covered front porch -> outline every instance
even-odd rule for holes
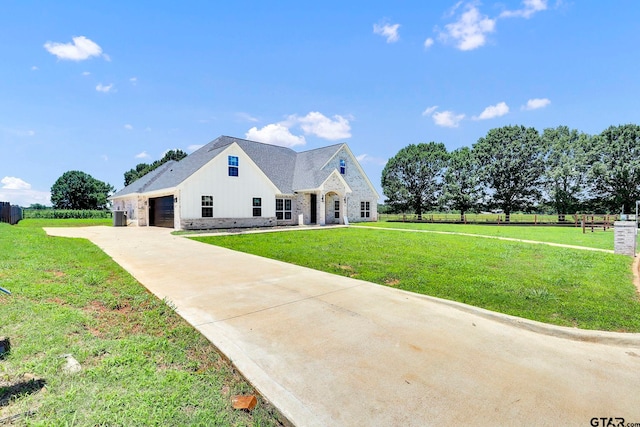
[[[347,209],[349,196],[353,191],[338,173],[332,173],[323,183],[319,188],[311,189],[297,192],[301,209],[299,213],[302,217],[301,224],[311,225],[348,224],[348,214]]]

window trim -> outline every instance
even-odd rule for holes
[[[230,155],[228,157],[228,176],[233,177],[238,177],[239,175],[239,157]]]
[[[213,216],[213,196],[211,195],[202,195],[201,198],[201,217],[204,218],[212,218]],[[205,212],[209,213],[211,214],[205,214]]]
[[[253,197],[252,199],[253,213],[253,217],[261,217],[262,215],[262,198],[260,197]]]
[[[275,205],[276,219],[280,221],[283,220],[292,220],[292,200],[287,198],[275,198]]]
[[[363,218],[370,218],[370,202],[368,201],[361,201],[361,206],[360,213],[361,211],[360,217]]]

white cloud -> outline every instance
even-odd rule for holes
[[[32,130],[26,130],[11,128],[0,127],[0,132],[4,132],[10,135],[18,137],[28,137],[35,136],[36,132]]]
[[[36,71],[40,69],[36,66],[32,66],[31,69],[32,71]]]
[[[254,117],[247,113],[243,112],[237,112],[236,115],[237,119],[241,121],[254,122],[258,122],[259,120],[258,118]]]
[[[106,162],[108,162],[109,158],[107,155],[104,154],[100,157]]]
[[[446,25],[445,27],[446,31],[440,33],[440,38],[444,41],[451,39],[454,41],[456,48],[463,51],[472,50],[483,46],[486,42],[486,35],[491,32],[495,31],[496,20],[481,14],[477,7],[472,3],[467,3],[464,7],[464,11],[460,16],[457,21]],[[453,9],[452,14],[455,14],[456,9],[463,3],[459,2]]]
[[[30,189],[21,189],[17,190],[0,188],[0,201],[6,201],[14,205],[25,207],[35,204],[51,205],[51,197],[50,192]]]
[[[437,110],[438,106],[433,106],[426,108],[422,113],[423,116],[428,116],[430,115]]]
[[[367,154],[363,154],[356,156],[356,158],[360,164],[371,164],[382,165],[382,166],[386,164],[388,160],[387,159],[383,159],[371,156]]]
[[[113,84],[106,85],[106,86],[101,83],[100,83],[96,86],[96,90],[100,92],[106,93],[110,92],[113,87]]]
[[[32,185],[28,183],[17,177],[13,177],[5,176],[0,182],[3,189],[18,190],[30,189]]]
[[[83,71],[85,72],[82,72],[82,76],[87,76],[91,75],[91,73],[87,71]]]
[[[133,130],[133,126],[130,124],[126,124],[125,123],[124,128],[128,130]]]
[[[349,120],[339,115],[334,115],[332,119],[325,116],[319,112],[309,112],[305,117],[290,116],[289,119],[299,124],[303,131],[307,134],[311,134],[327,140],[336,140],[349,138],[351,137]]]
[[[132,77],[128,80],[130,81],[132,85],[136,85],[138,80],[137,77]]]
[[[142,152],[135,155],[135,158],[140,158],[138,159],[144,158],[148,158],[149,156],[149,154],[145,151]]]
[[[25,207],[35,203],[50,205],[50,193],[42,191],[34,190],[31,185],[20,178],[5,176],[0,182],[0,201],[5,201],[10,203],[13,205],[17,205]]]
[[[66,60],[82,61],[95,56],[102,56],[107,60],[111,59],[106,55],[102,54],[102,48],[97,44],[84,36],[72,37],[73,43],[68,43],[48,42],[44,44],[45,49],[50,53],[54,55],[59,59]]]
[[[493,106],[486,107],[482,113],[478,116],[472,118],[475,120],[484,120],[502,116],[506,115],[510,111],[508,106],[505,102],[501,102]]]
[[[195,151],[203,147],[203,145],[201,144],[192,144],[194,145],[190,145],[187,147],[187,151],[191,152],[190,153]]]
[[[506,10],[500,14],[500,18],[521,17],[527,19],[534,15],[536,13],[547,9],[547,0],[523,0],[524,7],[521,9],[510,11]]]
[[[436,125],[444,127],[449,127],[454,128],[459,126],[459,122],[464,119],[465,115],[463,114],[456,115],[453,111],[444,111],[442,112],[438,112],[434,113],[432,117]]]
[[[428,38],[424,41],[424,45],[425,49],[427,49],[431,47],[434,43],[434,40],[432,38]]]
[[[533,110],[545,107],[551,103],[550,99],[544,98],[536,98],[528,100],[526,105],[521,108],[524,110]]]
[[[377,34],[387,38],[387,43],[393,43],[399,41],[399,37],[398,30],[401,24],[392,24],[394,25],[386,24],[382,25],[374,24],[373,29],[374,34]]]
[[[298,145],[304,145],[306,142],[304,136],[299,136],[293,135],[285,125],[279,123],[267,125],[260,129],[256,127],[251,128],[245,135],[247,139],[280,146],[291,147]]]

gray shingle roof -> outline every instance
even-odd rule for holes
[[[172,160],[163,164],[154,170],[146,174],[121,190],[113,195],[112,197],[117,197],[121,196],[149,191],[148,189],[166,170],[170,168],[178,162]]]
[[[156,191],[174,188],[222,152],[226,147],[235,142],[244,151],[283,194],[290,194],[297,190],[310,189],[319,187],[330,174],[331,170],[321,170],[322,166],[343,146],[339,144],[298,153],[292,149],[228,136],[220,136],[178,162],[172,161],[166,163],[157,169],[139,179],[112,196],[117,197],[130,194]]]
[[[342,143],[330,146],[298,153],[297,156],[294,173],[294,181],[293,190],[302,190],[318,188],[327,178],[331,174],[332,170],[322,170],[323,165],[342,147]]]

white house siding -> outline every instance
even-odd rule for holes
[[[333,158],[326,164],[325,169],[336,169],[339,173],[340,169],[340,159],[346,160],[346,173],[342,176],[352,190],[351,194],[347,196],[347,216],[350,222],[377,221],[377,207],[378,195],[371,186],[368,180],[357,163],[357,161],[344,145]],[[370,202],[370,218],[361,218],[360,213],[361,201]]]
[[[179,186],[180,228],[190,229],[203,228],[215,228],[269,226],[276,225],[275,210],[275,199],[278,192],[276,188],[264,174],[237,144],[232,144],[225,151],[221,153],[187,179]],[[202,195],[213,195],[213,218],[203,218],[201,200]],[[228,156],[238,156],[238,176],[228,176]],[[262,198],[262,215],[258,217],[253,217],[253,198]]]

